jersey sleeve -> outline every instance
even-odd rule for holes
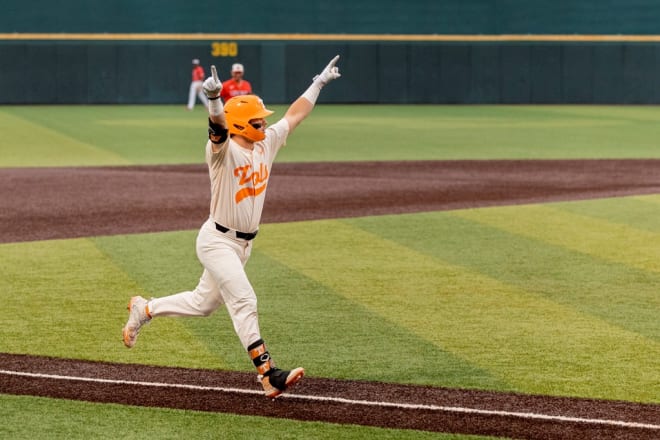
[[[270,126],[266,130],[266,139],[264,142],[270,158],[271,163],[272,162],[280,148],[285,145],[290,129],[288,122],[284,117],[276,123]]]
[[[207,142],[205,151],[205,155],[206,163],[212,166],[214,164],[218,164],[223,161],[227,151],[229,143],[229,138],[228,136],[224,143],[218,145],[220,149],[216,152],[213,152],[213,144],[209,139]]]

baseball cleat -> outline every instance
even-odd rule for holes
[[[128,320],[123,329],[123,341],[126,347],[131,348],[135,345],[140,328],[151,320],[151,317],[148,310],[148,302],[142,296],[135,296],[130,299],[128,304],[129,316]]]
[[[264,375],[258,375],[258,379],[264,389],[266,397],[273,399],[277,398],[279,396],[289,388],[296,384],[304,375],[304,368],[296,368],[290,371],[282,370],[277,368],[273,368]]]

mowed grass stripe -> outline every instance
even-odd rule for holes
[[[112,404],[104,404],[26,396],[0,395],[0,406],[3,410],[3,422],[0,426],[0,437],[15,440],[32,440],[36,438],[61,439],[69,440],[76,439],[105,438],[129,440],[150,438],[157,439],[252,439],[271,438],[333,440],[337,439],[350,440],[378,439],[387,440],[495,440],[495,437],[449,434],[411,430],[398,430],[355,425],[297,421],[283,418],[247,416],[231,414]],[[46,426],[49,434],[43,435]]]
[[[269,344],[284,358],[308,367],[308,374],[318,376],[400,383],[409,383],[468,388],[506,389],[511,386],[491,375],[489,371],[477,367],[447,351],[428,343],[427,339],[388,319],[359,303],[295,269],[290,268],[258,249],[254,252],[248,272],[259,297],[260,318],[264,335],[268,337]]]
[[[636,196],[599,199],[577,202],[555,203],[551,205],[553,208],[572,213],[606,221],[610,223],[625,225],[635,229],[656,233],[660,233],[660,221],[658,220],[660,213],[660,195],[645,195],[643,196]]]
[[[115,153],[102,148],[93,143],[88,143],[52,128],[45,127],[43,119],[25,119],[0,110],[0,131],[2,135],[0,142],[0,149],[1,153],[0,166],[5,167],[40,166],[71,166],[106,164],[116,164],[121,165],[130,163]]]
[[[300,273],[283,265],[259,251],[258,242],[246,270],[259,298],[260,325],[271,352],[279,365],[303,365],[312,376],[483,388],[506,388],[506,384],[500,383],[485,370],[480,370],[440,349],[404,329],[384,320],[378,315]],[[194,251],[196,230],[95,238],[94,242],[124,271],[151,295],[162,296],[195,288],[202,270]],[[169,320],[178,321],[194,335],[197,341],[222,360],[225,368],[252,371],[252,365],[240,344],[225,309],[221,307],[213,316],[202,318],[165,318],[154,321],[144,330],[139,347],[152,343],[150,333]]]
[[[660,195],[642,195],[638,196],[631,197],[633,198],[640,201],[656,205],[660,205]]]
[[[554,302],[565,305],[656,341],[660,341],[660,328],[657,323],[658,310],[648,306],[657,300],[657,287],[660,283],[660,274],[632,268],[626,265],[595,258],[588,255],[530,237],[526,237],[464,218],[461,211],[452,211],[407,215],[372,217],[348,220],[352,225],[423,253],[544,297]],[[433,240],[420,240],[419,236],[434,236]],[[487,208],[495,211],[512,208]]]
[[[659,158],[660,154],[657,144],[660,128],[655,122],[660,118],[660,109],[653,107],[599,106],[515,106],[493,105],[464,106],[444,105],[337,105],[318,105],[311,116],[296,131],[278,155],[279,162],[410,160],[412,150],[416,160],[497,159]],[[202,163],[206,138],[207,114],[202,105],[187,113],[182,103],[177,105],[0,106],[0,120],[3,136],[0,140],[0,151],[7,154],[0,154],[0,167]],[[284,115],[287,105],[269,105],[276,113],[268,119],[272,124]],[[414,132],[414,143],[410,143],[410,134]]]
[[[221,367],[222,361],[214,357],[176,320],[171,320],[145,333],[139,342],[145,342],[129,351],[122,345],[121,330],[127,317],[126,304],[130,296],[145,293],[144,289],[117,266],[88,239],[76,239],[6,244],[0,245],[0,289],[3,293],[3,303],[0,309],[0,320],[4,323],[0,329],[0,351],[72,358],[169,365],[208,366],[213,362]]]
[[[321,106],[298,128],[289,145],[278,154],[279,160],[409,160],[410,156],[410,133],[414,133],[415,160],[444,159],[568,159],[658,157],[655,139],[659,133],[651,118],[658,113],[657,109],[620,108],[603,106],[601,112],[593,113],[590,108],[570,106],[450,106],[442,105],[420,106],[355,105],[351,106]]]
[[[14,106],[4,109],[6,113],[62,134],[73,140],[94,146],[110,155],[115,155],[115,160],[97,161],[99,165],[203,163],[203,154],[205,142],[207,138],[205,129],[207,118],[204,107],[197,108],[194,112],[182,111],[182,106],[130,105],[123,106],[92,105],[88,106]],[[51,166],[67,164],[76,165],[80,163],[75,156],[63,156],[56,163],[46,164]],[[67,151],[67,144],[60,142],[56,139],[49,139],[51,148],[57,150]],[[21,134],[21,138],[26,137],[33,141],[40,141],[31,132]],[[26,161],[30,161],[30,150],[21,144]],[[93,160],[92,156],[81,160]]]
[[[385,319],[409,330],[428,342],[488,371],[519,390],[527,392],[641,400],[657,399],[657,359],[660,355],[660,344],[563,305],[468,269],[453,265],[372,234],[341,221],[324,221],[299,224],[270,225],[268,233],[260,241],[261,251],[376,313]],[[428,233],[422,238],[428,243],[434,241],[433,235]]]
[[[604,286],[602,296],[609,291],[599,271],[609,273],[602,260],[455,216],[457,211],[330,221],[264,225],[248,270],[259,295],[264,334],[282,366],[300,362],[314,375],[333,375],[333,365],[349,364],[336,369],[341,377],[449,385],[647,401],[657,398],[657,344],[592,313],[588,290],[567,303],[552,281],[539,290],[533,272],[549,265],[531,255],[550,255],[564,249],[565,272],[551,270],[544,275],[550,279],[568,278],[570,259],[594,260],[592,279]],[[251,369],[231,329],[225,312],[206,319],[162,319],[149,325],[142,334],[139,345],[129,352],[121,344],[118,333],[125,319],[125,301],[134,291],[156,296],[194,287],[202,269],[194,256],[194,231],[1,245],[3,261],[16,259],[13,269],[1,273],[14,309],[35,285],[44,291],[39,303],[20,319],[30,322],[36,309],[43,316],[56,316],[52,322],[39,321],[13,340],[38,339],[71,316],[78,317],[75,307],[83,307],[85,319],[73,320],[75,328],[65,334],[84,333],[80,358],[184,366]],[[510,267],[510,277],[521,276],[523,282],[499,277],[494,268],[508,261],[506,256],[532,260],[525,272]],[[439,249],[458,249],[462,245],[469,247],[461,258],[468,259],[471,251],[478,264],[468,265],[442,254]],[[617,299],[604,303],[633,321],[637,316]],[[106,315],[116,313],[111,324],[99,327],[87,310]],[[72,356],[71,349],[54,346],[33,354]],[[481,258],[478,245],[483,249],[502,247],[506,251]],[[96,339],[116,341],[116,350],[96,347]],[[606,261],[610,268],[627,268],[631,273],[657,275]],[[651,328],[656,320],[645,315],[638,316]],[[208,342],[218,336],[217,346],[228,344],[220,351]],[[82,297],[75,290],[81,285],[88,289]],[[6,350],[31,353],[25,344],[20,350]],[[66,302],[64,317],[57,315]],[[70,300],[72,293],[83,301]],[[302,336],[291,343],[293,334]],[[46,279],[40,285],[32,279]],[[111,298],[112,304],[101,303]]]
[[[541,241],[583,253],[593,257],[626,265],[635,268],[660,274],[660,234],[641,230],[622,224],[564,211],[559,207],[548,205],[529,205],[520,207],[512,207],[499,209],[467,210],[456,212],[457,216],[485,224],[523,236],[535,238]],[[660,295],[654,306],[660,306]]]

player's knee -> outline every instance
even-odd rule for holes
[[[212,295],[200,295],[197,291],[196,293],[194,302],[198,312],[202,316],[208,316],[212,314],[220,305],[221,301]]]
[[[199,308],[199,313],[200,311],[201,316],[206,317],[211,315],[217,308],[218,307],[212,307],[208,304],[201,304]]]
[[[246,298],[241,298],[237,300],[234,304],[234,308],[235,312],[238,316],[245,316],[257,313],[257,301],[256,297],[244,297]]]

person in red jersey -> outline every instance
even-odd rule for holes
[[[200,64],[199,59],[192,59],[192,80],[190,85],[188,102],[187,107],[188,110],[193,110],[195,103],[195,97],[197,96],[204,106],[208,108],[208,102],[207,98],[202,89],[202,85],[205,78],[205,74],[204,70]]]
[[[244,66],[239,63],[232,64],[231,74],[232,78],[222,83],[221,99],[226,102],[233,97],[243,95],[252,94],[252,88],[250,83],[244,79]]]

